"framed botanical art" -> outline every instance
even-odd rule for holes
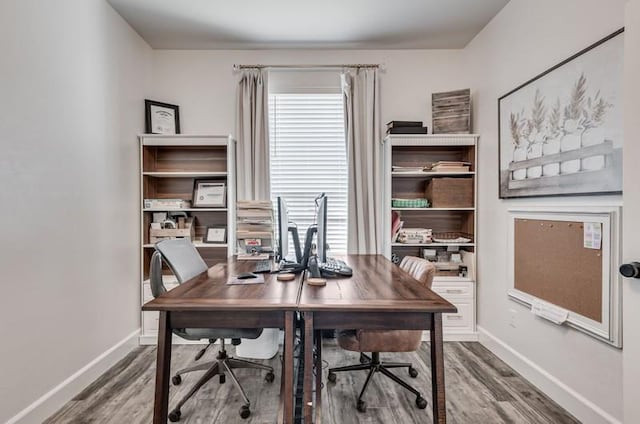
[[[501,198],[618,193],[622,192],[623,96],[623,30],[622,28],[504,95],[498,100],[499,130],[499,190]]]
[[[145,99],[145,132],[148,134],[180,134],[179,106]]]

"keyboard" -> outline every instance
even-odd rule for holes
[[[351,268],[343,261],[332,258],[327,258],[325,262],[318,265],[319,270],[323,275],[330,276],[352,276],[353,272]]]
[[[255,266],[254,273],[264,273],[271,272],[272,268],[272,261],[269,259],[265,259],[267,260],[262,260],[256,261]]]

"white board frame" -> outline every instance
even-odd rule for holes
[[[512,299],[529,307],[535,302],[541,302],[568,313],[568,317],[565,324],[618,348],[622,348],[621,321],[621,292],[620,288],[621,280],[617,270],[621,245],[620,229],[621,221],[621,208],[617,206],[579,206],[511,208],[509,212],[508,249],[509,254],[508,267],[508,279],[509,283],[508,296]],[[514,236],[516,219],[547,220],[585,222],[602,222],[602,247],[603,269],[602,282],[602,323],[596,321],[543,300],[515,288],[514,268],[515,258],[515,244]]]

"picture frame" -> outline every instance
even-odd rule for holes
[[[499,177],[499,195],[500,199],[549,196],[620,194],[622,190],[623,100],[623,78],[624,28],[621,28],[512,90],[498,99]]]
[[[214,244],[222,244],[226,243],[226,227],[218,226],[212,226],[206,228],[205,234],[203,238],[203,243]]]
[[[148,134],[180,134],[179,106],[147,99],[145,99],[145,132]]]
[[[222,208],[226,207],[226,184],[224,181],[216,180],[200,180],[196,179],[194,182],[192,205],[195,208]]]

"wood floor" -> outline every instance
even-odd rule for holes
[[[522,423],[548,424],[577,423],[579,422],[478,343],[445,343],[445,354],[448,422],[454,424],[471,423],[475,424]],[[417,379],[410,379],[403,370],[399,375],[418,388],[429,402],[427,409],[421,411],[414,406],[414,395],[380,375],[376,375],[365,396],[368,406],[367,413],[356,413],[355,402],[365,378],[365,372],[338,373],[337,382],[326,385],[327,366],[341,366],[358,362],[358,355],[338,348],[333,340],[325,340],[323,351],[324,367],[323,422],[331,424],[352,424],[431,423],[430,371],[427,360],[428,345],[424,343],[418,353],[392,354],[390,360],[412,362],[419,372]],[[140,347],[102,376],[45,422],[49,424],[69,423],[80,424],[97,423],[134,424],[151,422],[155,365],[155,347]],[[237,375],[252,403],[252,416],[245,421],[238,416],[241,400],[230,379],[221,386],[216,377],[208,383],[183,407],[181,424],[230,424],[234,423],[269,424],[276,422],[280,376],[280,358],[265,361],[276,369],[276,381],[270,384],[263,381],[263,372],[252,370],[238,370]],[[190,366],[199,346],[174,346],[172,370]],[[188,389],[202,373],[196,373],[184,377],[182,385],[171,388],[170,408]],[[217,349],[210,349],[200,361],[213,360]],[[383,360],[391,355],[380,355]]]

